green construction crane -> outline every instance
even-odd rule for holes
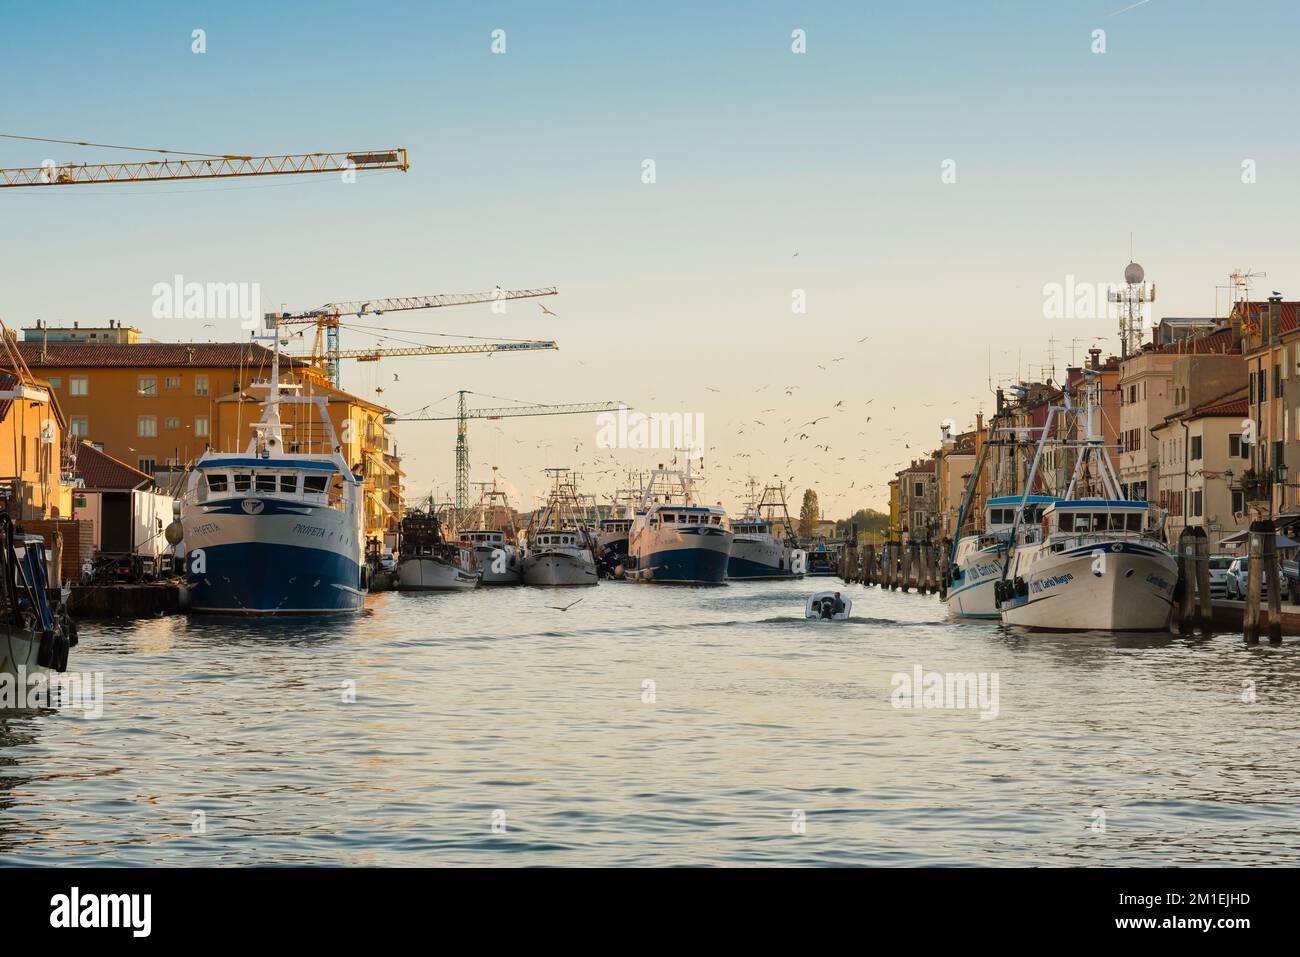
[[[432,415],[427,408],[396,418],[395,421],[457,421],[455,504],[458,522],[468,513],[469,469],[469,453],[467,426],[469,418],[494,419],[517,417],[596,413],[618,410],[622,405],[619,401],[546,405],[521,405],[491,408],[467,409],[466,396],[474,393],[462,389],[458,393],[457,416]]]

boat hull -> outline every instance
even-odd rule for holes
[[[485,544],[475,546],[475,551],[481,571],[480,585],[496,585],[519,584],[523,581],[522,561],[516,546],[508,544],[504,546]]]
[[[480,583],[477,572],[466,570],[456,565],[443,560],[427,557],[409,557],[398,561],[398,586],[400,590],[456,591],[472,589]]]
[[[523,582],[529,585],[560,587],[594,585],[598,583],[598,573],[595,563],[588,555],[562,551],[540,551],[529,555],[523,561]]]
[[[0,626],[0,673],[14,679],[18,679],[20,667],[28,676],[38,674],[49,675],[50,669],[38,665],[40,645],[40,637],[30,632],[8,626]]]
[[[737,537],[733,541],[727,563],[727,579],[732,580],[750,580],[796,578],[803,577],[794,571],[790,549],[778,542],[748,539]]]
[[[1080,546],[1058,553],[1047,553],[1029,567],[1025,580],[1028,593],[1003,603],[1000,616],[1007,624],[1041,630],[1072,631],[1164,631],[1168,629],[1177,574],[1176,559],[1166,551],[1143,544],[1113,543]],[[1096,573],[1097,551],[1105,551],[1101,574]]]
[[[634,553],[629,558],[630,565],[625,576],[636,581],[651,583],[721,584],[726,582],[732,535],[725,530],[701,526],[699,531],[678,532],[673,541],[652,541],[647,548],[639,541]]]
[[[360,526],[354,515],[327,507],[263,499],[246,499],[192,506],[181,518],[187,550],[186,574],[191,610],[196,613],[244,615],[335,614],[358,612],[363,604]]]
[[[949,615],[953,617],[980,619],[1000,619],[1002,614],[995,604],[994,584],[1001,579],[1006,553],[1005,547],[993,547],[974,551],[957,560],[958,577],[949,583],[946,602]]]

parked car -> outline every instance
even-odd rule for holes
[[[1209,557],[1208,563],[1209,571],[1209,585],[1211,598],[1221,599],[1227,597],[1227,586],[1229,575],[1229,569],[1234,559],[1232,555],[1214,555]]]
[[[396,560],[393,551],[384,551],[380,558],[379,564],[381,569],[388,571],[396,569]]]
[[[1281,561],[1281,573],[1286,595],[1288,601],[1294,604],[1300,604],[1300,564],[1297,560],[1298,556],[1294,555]]]
[[[1226,595],[1229,599],[1238,600],[1245,600],[1248,587],[1249,557],[1240,557],[1232,560],[1226,573]],[[1261,597],[1267,596],[1268,591],[1266,578],[1261,578]]]

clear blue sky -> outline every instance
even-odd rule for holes
[[[171,278],[260,282],[269,304],[298,308],[333,300],[556,284],[555,320],[523,302],[502,319],[481,308],[405,315],[399,326],[472,334],[557,338],[561,352],[479,359],[397,360],[347,369],[344,386],[406,412],[461,388],[548,403],[620,398],[642,409],[705,414],[710,496],[735,506],[745,473],[817,486],[832,515],[885,502],[884,482],[901,461],[932,448],[943,416],[964,425],[990,404],[986,380],[1041,366],[1054,337],[1059,370],[1097,336],[1118,349],[1110,321],[1043,319],[1043,283],[1118,280],[1134,233],[1136,257],[1160,287],[1156,315],[1210,315],[1231,267],[1268,271],[1257,289],[1300,297],[1294,254],[1300,174],[1294,104],[1296,5],[1155,0],[1118,14],[1125,1],[964,3],[239,3],[10,5],[0,35],[0,132],[213,152],[264,153],[407,146],[413,169],[344,186],[335,177],[6,192],[0,196],[0,314],[10,326],[119,318],[160,339],[211,338],[199,323],[152,320],[152,284]],[[525,498],[543,487],[543,466],[578,464],[602,487],[592,420],[575,418],[474,424],[471,434],[476,479],[495,463]],[[406,425],[399,432],[413,493],[452,484],[451,427]],[[0,140],[0,166],[109,160],[122,154]],[[814,440],[782,442],[791,427],[824,414]],[[807,290],[808,315],[791,315],[791,290]],[[490,32],[505,29],[508,53],[492,56]],[[662,455],[627,452],[617,463],[643,466]],[[642,159],[656,160],[658,182],[640,183]],[[790,53],[794,28],[807,31],[807,54]],[[939,182],[944,159],[957,161],[957,183]],[[1242,160],[1257,161],[1258,182],[1241,183]],[[193,29],[207,31],[207,53],[191,53]],[[1092,30],[1105,29],[1107,53],[1091,53]]]

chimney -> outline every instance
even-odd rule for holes
[[[1090,358],[1090,368],[1095,371],[1099,371],[1100,367],[1100,362],[1101,348],[1093,347],[1088,350]]]
[[[1268,328],[1267,333],[1269,344],[1276,344],[1280,333],[1280,307],[1282,300],[1281,295],[1275,293],[1268,298]]]

